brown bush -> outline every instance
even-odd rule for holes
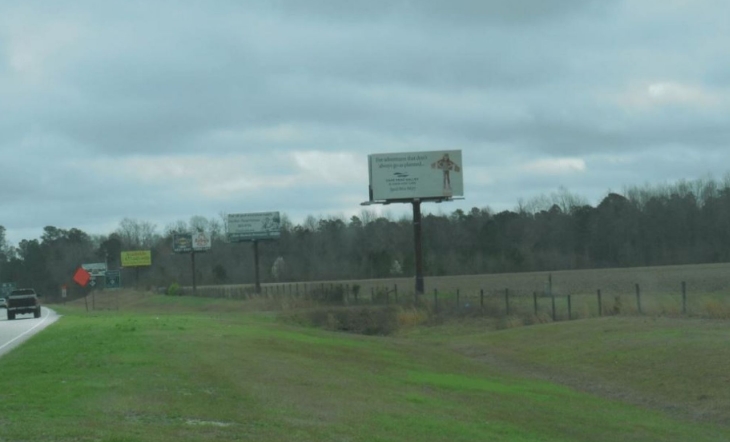
[[[362,307],[317,308],[295,314],[289,317],[297,323],[338,331],[367,335],[388,335],[394,333],[399,327],[399,316],[403,309],[397,306],[360,306]]]

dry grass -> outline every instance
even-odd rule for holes
[[[422,309],[414,308],[405,308],[398,312],[397,321],[400,328],[408,328],[416,326],[423,324],[427,322],[429,318],[428,312]]]
[[[645,314],[673,317],[683,316],[685,309],[690,316],[730,319],[730,263],[719,264],[521,273],[425,277],[426,294],[418,300],[432,313],[443,315],[468,316],[479,314],[497,317],[512,316],[520,317],[527,323],[533,323],[533,317],[553,317],[553,299],[546,294],[551,290],[548,281],[552,279],[552,292],[555,296],[554,316],[556,320],[591,318],[596,316]],[[246,300],[240,307],[241,311],[283,311],[316,307],[322,294],[343,291],[345,295],[344,303],[349,305],[386,304],[398,302],[402,306],[412,305],[415,299],[413,277],[371,280],[327,281],[300,283],[262,284],[263,295],[254,295],[251,285],[203,286],[198,288],[198,296]],[[69,304],[88,304],[90,310],[112,310],[139,303],[152,294],[123,290],[96,292],[86,300],[76,300]],[[407,326],[423,322],[422,312],[405,310],[399,322]],[[641,313],[636,295],[636,284],[640,287]],[[686,305],[682,298],[682,285],[684,281],[686,289]],[[597,292],[601,289],[601,308],[599,313]],[[509,312],[505,296],[505,290],[509,291]],[[537,311],[532,297],[537,293]],[[191,294],[190,288],[184,288],[186,294]],[[571,302],[570,311],[568,307],[568,294]]]
[[[577,270],[557,271],[429,277],[425,277],[425,293],[430,296],[435,289],[440,293],[455,293],[458,289],[464,299],[478,299],[481,289],[488,296],[495,296],[503,293],[506,288],[514,295],[530,295],[534,292],[542,293],[548,291],[548,279],[552,275],[552,292],[557,295],[595,294],[599,288],[605,297],[635,294],[635,284],[640,284],[642,295],[661,294],[681,294],[682,282],[686,282],[688,295],[699,293],[730,293],[730,263],[716,264]],[[367,300],[380,290],[386,289],[394,300],[396,289],[401,298],[413,297],[414,279],[410,277],[368,280],[298,282],[261,285],[268,294],[300,294],[317,289],[332,287],[339,284],[351,287],[357,284],[360,288],[359,299]],[[223,297],[237,297],[236,293],[250,292],[250,286],[243,285],[199,287],[201,292],[216,291]]]

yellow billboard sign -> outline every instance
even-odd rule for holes
[[[147,266],[151,266],[151,250],[139,250],[137,251],[125,251],[121,252],[121,263],[122,267],[130,267]]]

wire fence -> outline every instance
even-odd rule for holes
[[[556,321],[616,315],[645,315],[688,316],[718,318],[730,318],[730,292],[722,291],[709,292],[698,287],[693,290],[685,281],[681,281],[673,291],[644,290],[639,282],[622,288],[611,287],[609,291],[598,288],[591,292],[562,293],[553,289],[551,276],[546,284],[538,290],[527,290],[523,287],[517,288],[480,288],[472,286],[464,289],[451,286],[443,290],[433,286],[427,293],[416,295],[413,290],[404,290],[402,283],[379,284],[371,279],[368,283],[330,282],[265,284],[261,288],[261,293],[256,294],[253,286],[214,286],[198,287],[194,294],[190,288],[182,289],[182,294],[218,298],[247,299],[265,298],[275,300],[308,300],[330,305],[383,305],[422,306],[437,314],[446,315],[530,316],[541,317]]]

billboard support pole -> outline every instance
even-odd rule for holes
[[[195,250],[191,251],[191,256],[192,276],[192,280],[193,294],[195,295],[197,291],[196,284],[196,278],[195,259]]]
[[[258,242],[255,238],[252,242],[253,242],[254,263],[255,273],[255,294],[261,294],[261,293],[259,266]]]
[[[421,208],[421,203],[420,199],[415,199],[412,201],[413,211],[413,228],[414,234],[415,256],[415,300],[418,301],[419,295],[423,295],[424,291],[423,266],[422,253]]]

